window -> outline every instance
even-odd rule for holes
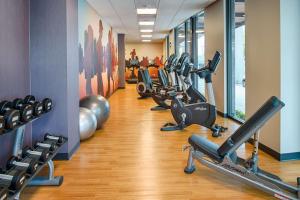
[[[193,40],[192,35],[192,20],[190,19],[186,21],[186,52],[190,54],[189,55],[191,56],[192,59],[192,42],[193,42],[192,38]]]
[[[199,68],[203,67],[205,64],[205,44],[204,19],[204,12],[202,12],[198,14],[196,18],[196,46],[197,51],[196,56],[197,56],[196,61]],[[197,88],[204,96],[205,94],[205,80],[198,78],[198,88]]]
[[[176,53],[178,57],[182,56],[180,55],[185,52],[185,23],[181,24],[176,30]]]
[[[227,10],[228,38],[227,37],[228,43],[228,91],[228,108],[230,116],[237,119],[241,121],[245,121],[245,86],[246,82],[245,71],[245,0],[228,0]]]

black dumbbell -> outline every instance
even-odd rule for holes
[[[46,98],[42,100],[43,107],[43,111],[45,112],[49,112],[52,108],[52,104],[53,106],[52,101],[50,98]]]
[[[12,129],[16,127],[19,124],[20,120],[20,112],[17,110],[10,108],[12,107],[11,102],[6,101],[2,101],[0,104],[0,115],[2,115],[4,119],[5,123],[5,128],[8,129]]]
[[[64,137],[60,136],[50,135],[52,134],[46,133],[44,137],[44,140],[48,140],[56,142],[57,145],[60,145],[64,143],[65,141]]]
[[[0,135],[2,133],[5,127],[5,122],[4,117],[0,115]],[[1,197],[0,199],[1,200]]]
[[[7,187],[3,186],[0,186],[0,200],[7,200],[8,198],[8,192],[9,192]]]
[[[38,147],[34,149],[28,148],[30,147],[25,147],[23,150],[22,154],[23,158],[28,157],[37,159],[38,161],[43,163],[47,161],[50,155],[50,154],[49,150],[42,148]]]
[[[25,183],[26,177],[26,171],[24,170],[17,170],[16,168],[12,168],[7,171],[6,172],[1,169],[0,176],[0,185],[2,185],[6,186],[11,190],[17,190],[21,188]]]
[[[31,95],[27,95],[24,99],[23,101],[25,104],[29,104],[32,105],[33,109],[33,115],[36,116],[40,116],[43,112],[43,104],[41,102],[37,101],[36,101],[35,97]]]
[[[22,159],[20,159],[17,157],[14,156],[10,158],[7,163],[7,168],[11,168],[14,167],[19,170],[24,170],[29,174],[34,174],[36,171],[38,167],[38,161],[34,158],[26,157]]]
[[[46,141],[38,142],[35,144],[36,149],[38,147],[47,149],[51,152],[55,151],[58,147],[56,143],[56,142],[49,140],[44,140]]]
[[[13,100],[12,104],[12,108],[16,109],[20,111],[20,120],[23,122],[27,122],[32,118],[33,114],[33,109],[32,105],[28,104],[24,104],[23,100],[19,98],[17,98]]]

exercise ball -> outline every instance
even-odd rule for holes
[[[80,107],[84,107],[90,110],[95,114],[97,121],[97,129],[100,129],[102,126],[107,120],[109,116],[110,111],[110,107],[109,103],[103,96],[99,95],[94,95],[90,96],[87,96],[80,100]]]
[[[97,126],[97,121],[96,117],[92,111],[86,108],[84,108],[80,107],[79,118],[79,126],[80,136],[80,140],[85,140],[89,138],[93,135],[96,130]]]

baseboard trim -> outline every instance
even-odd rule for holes
[[[261,143],[259,143],[259,149],[270,155],[279,161],[283,161],[296,160],[300,160],[300,152],[285,153],[281,154],[278,152]],[[252,144],[253,144],[254,141],[253,138],[251,138],[247,141]]]
[[[79,149],[80,145],[80,140],[73,148],[69,153],[58,153],[54,158],[54,160],[70,160],[71,158],[78,149]]]
[[[217,114],[223,117],[224,118],[228,118],[228,115],[222,112],[217,110]]]
[[[125,86],[121,87],[118,87],[118,89],[125,89]]]

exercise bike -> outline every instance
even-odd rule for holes
[[[189,149],[189,155],[187,165],[184,170],[185,173],[190,174],[196,170],[194,162],[195,159],[205,166],[229,176],[234,179],[244,182],[268,193],[279,199],[290,200],[300,200],[300,177],[297,178],[297,186],[290,185],[282,181],[278,176],[265,171],[258,167],[258,151],[260,130],[266,122],[276,114],[280,109],[284,107],[284,103],[280,101],[277,97],[271,97],[239,128],[220,146],[201,136],[193,135],[188,139],[190,146],[184,149]],[[249,159],[245,159],[238,157],[236,152],[239,147],[249,140],[253,136],[254,141],[253,152]]]
[[[168,72],[167,72],[169,68],[177,62],[177,58],[175,54],[172,54],[166,61],[164,65],[164,68],[159,69],[158,72],[158,81],[153,81],[150,76],[148,69],[144,69],[140,68],[138,71],[138,82],[136,86],[136,89],[141,99],[142,98],[151,97],[153,92],[160,90],[159,88],[162,88],[171,87],[170,78],[169,80]]]
[[[170,94],[176,95],[180,95],[178,96],[185,101],[187,100],[186,89],[185,83],[184,83],[180,77],[182,72],[183,67],[185,63],[189,62],[189,54],[185,53],[183,53],[179,59],[177,62],[177,60],[173,60],[173,62],[165,68],[165,72],[161,71],[159,72],[160,74],[159,78],[160,77],[167,77],[169,81],[169,84],[158,87],[156,89],[152,94],[152,98],[157,105],[158,106],[156,106],[150,109],[153,111],[171,109],[170,102],[173,98]]]
[[[182,100],[178,98],[174,95],[171,104],[171,112],[173,117],[177,124],[170,123],[166,123],[161,129],[161,131],[168,131],[181,130],[188,126],[193,124],[197,124],[205,127],[211,130],[213,137],[217,137],[221,135],[221,132],[224,132],[228,129],[215,123],[217,115],[216,107],[212,83],[212,74],[216,72],[216,70],[221,58],[221,54],[217,51],[214,56],[213,59],[208,61],[208,65],[200,69],[192,70],[191,64],[184,67],[186,67],[185,73],[189,73],[188,72],[197,74],[200,78],[204,78],[208,92],[208,102],[202,97],[202,102],[190,104],[185,104]],[[191,85],[190,85],[188,89],[195,92],[197,90]]]

